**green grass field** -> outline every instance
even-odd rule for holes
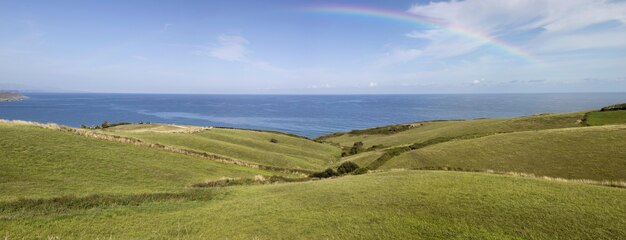
[[[227,177],[252,177],[256,175],[272,176],[277,173],[228,164],[218,163],[203,159],[125,144],[89,138],[54,130],[28,126],[0,123],[0,200],[15,199],[21,197],[47,197],[69,195],[85,195],[99,193],[137,193],[171,191],[180,191],[190,184]]]
[[[589,112],[587,116],[587,124],[594,126],[614,124],[626,124],[626,110],[619,110],[617,111],[597,111]]]
[[[620,111],[589,113],[584,123],[585,113],[549,114],[509,119],[490,119],[428,122],[407,127],[385,127],[320,138],[346,147],[363,140],[365,147],[381,144],[385,147],[340,158],[341,149],[331,144],[323,144],[301,137],[273,132],[155,124],[123,125],[103,130],[62,131],[0,121],[0,238],[11,239],[330,239],[626,239],[626,189],[592,184],[586,181],[571,181],[504,175],[488,172],[517,172],[521,175],[549,176],[553,178],[626,181],[626,125]],[[296,177],[292,175],[217,162],[155,147],[139,146],[101,137],[75,133],[100,133],[136,138],[142,141],[215,154],[243,161],[285,168],[321,170],[350,160],[362,167],[378,165],[377,171],[314,181],[265,184],[250,181],[258,175]],[[244,178],[246,184],[226,187],[200,187],[225,177]],[[464,171],[432,171],[423,169],[441,169],[446,167]],[[422,170],[392,170],[397,168]]]
[[[507,119],[485,119],[462,121],[448,121],[426,122],[419,126],[414,127],[408,130],[389,135],[381,134],[364,134],[354,135],[348,133],[333,137],[321,138],[325,141],[337,143],[343,146],[352,146],[354,142],[362,141],[365,148],[380,144],[386,146],[409,145],[418,142],[423,142],[435,138],[441,137],[452,138],[482,136],[497,133],[536,130],[583,126],[578,121],[584,117],[584,112],[577,113],[555,114],[549,114]]]
[[[310,182],[257,186],[242,186],[209,190],[210,198],[195,200],[161,200],[139,204],[68,210],[61,213],[40,214],[26,210],[5,210],[0,218],[0,236],[34,238],[132,238],[169,239],[177,238],[192,239],[220,238],[237,239],[488,239],[618,239],[626,236],[626,191],[616,188],[478,173],[423,171],[403,171],[371,174]]]
[[[280,167],[313,170],[319,170],[333,163],[338,161],[341,153],[339,148],[331,145],[318,143],[308,139],[279,133],[233,129],[214,128],[192,133],[176,133],[156,131],[137,131],[130,126],[126,125],[106,130],[113,134],[137,138],[147,142],[156,143],[212,153],[249,162]],[[276,143],[271,142],[270,139],[276,139]]]
[[[474,170],[493,170],[497,171],[531,173],[536,175],[574,179],[609,180],[617,180],[626,181],[626,126],[622,125],[610,126],[560,129],[532,131],[493,135],[479,138],[446,142],[411,151],[390,160],[380,169],[403,168],[452,167]]]

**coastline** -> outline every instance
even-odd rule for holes
[[[29,98],[29,97],[22,95],[18,93],[10,92],[6,93],[0,92],[0,102],[15,102],[25,100]]]

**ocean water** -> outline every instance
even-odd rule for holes
[[[36,93],[26,95],[31,99],[18,102],[0,102],[0,119],[6,119],[56,123],[76,127],[82,124],[91,125],[99,124],[106,120],[110,122],[151,122],[273,130],[287,132],[310,137],[314,137],[334,132],[408,122],[450,119],[466,119],[512,117],[549,112],[562,112],[588,110],[626,101],[626,93],[511,94],[462,94],[440,95],[186,95],[152,94],[78,94]]]

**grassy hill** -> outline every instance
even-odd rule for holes
[[[14,199],[21,197],[47,197],[67,195],[85,195],[99,193],[137,193],[171,191],[178,191],[190,184],[227,177],[252,177],[256,175],[272,176],[277,173],[227,164],[212,162],[208,160],[131,145],[84,137],[65,132],[37,127],[0,122],[0,200]]]
[[[583,184],[479,173],[424,171],[404,171],[371,174],[311,182],[256,186],[242,186],[208,190],[211,199],[181,200],[157,200],[138,204],[80,208],[43,214],[29,209],[16,210],[18,205],[0,204],[0,236],[25,238],[133,238],[168,239],[176,238],[195,239],[222,237],[230,239],[487,239],[618,239],[626,237],[626,190]]]
[[[368,148],[375,145],[391,146],[404,145],[408,145],[419,142],[424,142],[436,138],[457,138],[481,136],[498,133],[559,128],[574,127],[582,126],[579,121],[584,118],[585,112],[578,112],[576,113],[554,114],[544,114],[517,118],[503,119],[485,119],[461,121],[443,121],[416,123],[410,124],[409,128],[398,128],[402,131],[391,130],[390,134],[386,134],[378,128],[374,131],[360,130],[355,134],[351,133],[333,134],[321,137],[320,140],[336,143],[346,147],[352,146],[354,142],[360,141],[364,143],[364,147]]]
[[[626,124],[626,110],[617,110],[615,111],[598,111],[588,112],[586,122],[588,125],[595,126],[615,124]]]
[[[407,152],[388,161],[380,169],[403,168],[412,168],[449,167],[476,170],[494,170],[498,171],[531,173],[536,175],[573,179],[616,180],[626,181],[626,125],[621,125],[609,126],[558,129],[499,134],[478,138],[446,142]]]
[[[340,158],[341,148],[292,135],[274,132],[156,124],[122,125],[101,130],[58,130],[0,122],[0,237],[12,238],[85,239],[109,238],[116,239],[201,239],[221,237],[231,239],[601,239],[626,239],[626,189],[588,184],[584,181],[568,181],[472,172],[430,171],[425,169],[451,168],[472,171],[516,172],[557,178],[626,181],[626,130],[620,110],[584,113],[548,114],[508,119],[485,119],[465,121],[442,121],[389,126],[329,135],[319,139],[348,146],[359,140],[365,143],[363,149],[378,145],[376,149]],[[162,145],[220,155],[229,158],[276,167],[320,170],[349,160],[363,166],[377,166],[380,171],[307,182],[214,187],[209,182],[225,177],[251,179],[280,173],[230,164],[225,164],[169,150]],[[142,144],[109,139],[112,135],[140,139]],[[398,171],[393,168],[422,169]]]
[[[215,128],[200,130],[191,128],[177,131],[170,125],[153,125],[125,125],[107,129],[106,131],[113,134],[140,139],[147,142],[156,143],[212,153],[249,162],[280,167],[310,170],[319,170],[337,161],[340,156],[340,149],[332,145],[319,143],[305,138],[281,133],[274,132],[234,129]]]

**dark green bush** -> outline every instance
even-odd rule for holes
[[[364,146],[363,142],[359,141],[354,143],[352,148],[349,150],[349,154],[352,155],[362,152],[363,152],[364,148],[363,146]]]
[[[352,172],[358,169],[359,167],[357,164],[350,161],[347,161],[343,163],[338,167],[337,172],[338,173],[344,175],[342,174],[347,174]]]
[[[278,143],[278,140],[274,138],[273,138],[269,140],[271,141],[270,142],[274,143]]]
[[[336,176],[338,176],[338,173],[333,170],[334,169],[329,168],[325,170],[325,171],[313,173],[310,175],[311,177],[320,178],[328,178]]]

